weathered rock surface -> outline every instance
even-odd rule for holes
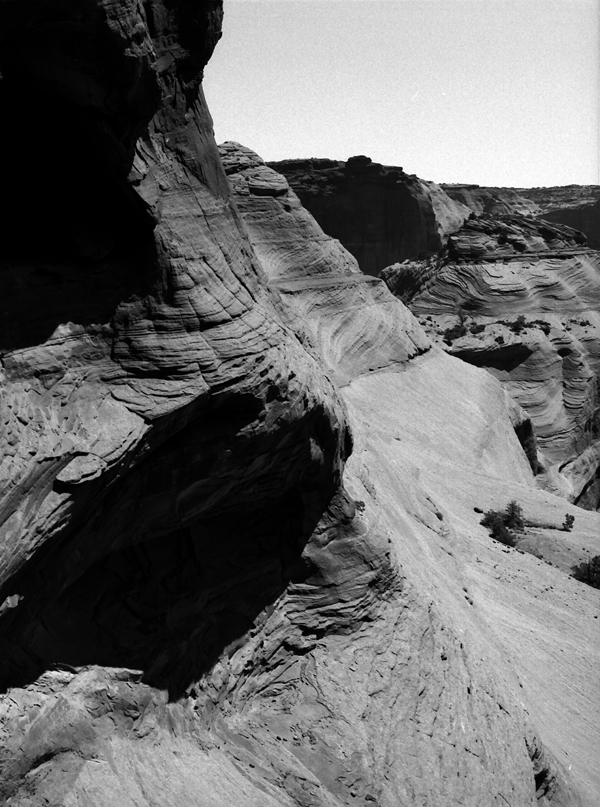
[[[536,202],[523,196],[518,189],[489,187],[482,187],[478,185],[455,183],[451,184],[441,183],[440,187],[453,199],[462,203],[478,215],[485,214],[496,217],[518,213],[527,216],[534,216],[540,213],[540,207]]]
[[[362,271],[369,275],[376,275],[384,268],[394,262],[439,251],[447,235],[459,228],[470,212],[462,203],[454,201],[436,184],[405,173],[401,167],[384,166],[364,156],[356,156],[344,163],[325,159],[293,160],[269,163],[271,167],[287,178],[293,191],[327,234],[338,240],[357,260]]]
[[[451,198],[464,204],[478,214],[485,213],[491,216],[502,216],[516,213],[528,216],[536,216],[548,221],[566,225],[585,233],[589,248],[600,249],[600,186],[579,186],[575,185],[543,188],[488,188],[475,185],[443,184],[441,186]]]
[[[299,552],[340,484],[342,461],[352,445],[341,400],[317,363],[286,324],[280,300],[270,293],[231,199],[198,80],[220,31],[221,3],[178,4],[94,3],[84,7],[43,3],[25,12],[12,2],[0,3],[5,101],[20,100],[23,128],[37,126],[34,99],[39,92],[54,109],[62,135],[69,126],[85,139],[96,181],[83,186],[65,146],[50,168],[77,186],[81,221],[70,219],[60,197],[48,214],[53,228],[64,215],[80,241],[59,229],[50,243],[30,238],[10,248],[1,266],[7,308],[2,348],[2,409],[1,600],[7,605],[2,616],[2,680],[23,684],[54,664],[127,666],[143,670],[145,679],[177,695],[212,665],[225,646],[245,633],[257,613],[280,594],[289,578],[304,574]],[[97,206],[110,208],[113,198],[120,217],[118,233],[103,225],[94,236]],[[20,160],[28,166],[28,153],[16,150],[6,165],[7,186],[18,189]],[[42,168],[37,179],[42,199],[52,194],[54,174]],[[24,60],[41,40],[47,42],[38,60]],[[30,215],[15,222],[16,234],[37,221]]]
[[[237,143],[224,143],[219,148],[236,202],[254,249],[273,287],[279,291],[293,318],[295,331],[302,334],[317,353],[331,375],[340,383],[369,371],[397,366],[430,348],[430,342],[412,315],[390,295],[383,281],[363,274],[354,258],[334,239],[326,235],[290,188],[285,177],[267,166],[259,156]]]
[[[547,484],[572,500],[594,509],[598,507],[596,476],[599,465],[598,378],[600,370],[600,316],[599,253],[586,248],[584,236],[569,228],[514,215],[497,220],[482,216],[467,222],[462,229],[450,237],[446,253],[428,261],[408,262],[387,268],[382,274],[392,291],[410,304],[411,309],[422,321],[433,338],[455,356],[492,372],[532,418]]]
[[[65,3],[0,1],[1,99],[25,132],[40,133],[39,114],[53,120],[50,158],[32,167],[34,136],[12,137],[2,153],[6,198],[27,201],[33,188],[40,207],[15,206],[8,219],[13,237],[0,259],[3,298],[0,544],[0,794],[11,807],[161,807],[166,803],[217,807],[457,805],[594,805],[599,781],[594,757],[600,723],[592,689],[598,664],[596,592],[537,560],[492,543],[472,508],[498,507],[517,496],[531,518],[563,516],[565,501],[538,489],[518,437],[527,419],[491,375],[434,349],[411,314],[375,280],[357,275],[355,262],[314,224],[283,179],[241,146],[225,147],[223,171],[200,86],[201,71],[220,33],[221,5],[217,0]],[[597,513],[577,512],[577,527],[567,538],[575,561],[600,552]],[[55,193],[61,177],[66,200]]]

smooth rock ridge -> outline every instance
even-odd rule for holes
[[[362,274],[354,257],[336,240],[325,234],[291,189],[286,178],[269,167],[252,151],[235,143],[224,143],[219,148],[232,191],[253,247],[271,283],[283,297],[290,313],[295,331],[300,333],[315,350],[335,380],[343,384],[365,372],[398,366],[429,349],[430,345],[421,327],[407,309],[395,300],[382,281]]]

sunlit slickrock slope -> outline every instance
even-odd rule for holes
[[[360,277],[352,259],[313,223],[286,184],[249,150],[230,145],[219,159],[199,81],[222,26],[220,1],[19,5],[0,0],[3,98],[28,130],[38,125],[34,98],[56,118],[54,161],[28,176],[48,196],[58,174],[73,192],[68,208],[34,209],[43,239],[25,239],[31,221],[10,213],[18,249],[4,250],[0,274],[10,314],[1,333],[3,403],[0,598],[0,790],[4,804],[22,807],[157,807],[170,804],[222,807],[396,805],[594,805],[598,776],[593,756],[600,724],[593,687],[597,658],[598,593],[537,559],[493,544],[475,512],[519,498],[528,517],[551,524],[564,515],[565,501],[539,490],[520,442],[527,417],[492,376],[433,347],[414,317],[377,281]],[[574,509],[577,528],[563,538],[575,561],[599,552],[598,515]],[[32,146],[28,140],[3,164],[6,187],[22,195],[20,167]],[[80,155],[87,155],[88,183],[82,183]]]
[[[427,326],[433,338],[453,354],[496,375],[532,419],[541,453],[539,470],[546,470],[546,484],[571,499],[595,509],[598,502],[598,375],[599,367],[600,253],[587,248],[582,235],[565,227],[512,215],[501,219],[475,218],[450,237],[446,253],[426,261],[391,266],[382,273],[391,288],[409,302],[411,309]]]

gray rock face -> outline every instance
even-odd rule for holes
[[[157,807],[167,804],[255,807],[427,804],[432,806],[593,805],[598,782],[593,757],[600,725],[588,694],[599,663],[593,641],[595,594],[554,569],[492,543],[473,511],[518,496],[533,518],[555,518],[565,502],[538,489],[517,436],[525,418],[492,376],[434,348],[415,318],[376,280],[359,274],[354,260],[310,219],[285,181],[246,148],[226,145],[221,164],[199,80],[220,32],[222,7],[218,0],[72,3],[0,1],[1,99],[25,132],[40,132],[38,116],[46,120],[52,157],[31,166],[33,135],[10,141],[10,127],[3,129],[3,181],[15,200],[39,199],[26,217],[18,204],[7,215],[14,238],[0,259],[3,298],[0,459],[0,794],[11,807]],[[598,515],[579,512],[571,541],[576,560],[598,544]],[[55,194],[61,177],[66,199]]]
[[[239,144],[225,143],[219,147],[236,202],[254,249],[273,287],[280,293],[289,311],[294,330],[303,336],[335,380],[342,385],[363,373],[379,369],[397,367],[430,348],[430,343],[412,315],[394,300],[381,280],[367,276],[361,272],[355,259],[338,241],[325,234],[311,215],[304,208],[284,177],[265,165],[260,157]]]
[[[431,337],[452,354],[476,366],[485,367],[500,380],[520,406],[530,415],[537,438],[539,472],[544,472],[545,485],[585,507],[598,508],[595,482],[598,466],[598,339],[600,292],[598,285],[599,253],[586,247],[584,235],[564,226],[515,215],[495,220],[484,215],[468,222],[449,238],[446,254],[428,261],[399,263],[381,273],[393,292],[405,300],[425,325]]]
[[[293,160],[269,163],[271,167],[286,177],[305,208],[312,214],[326,233],[339,241],[357,260],[362,271],[369,275],[376,275],[384,268],[392,263],[439,251],[449,233],[459,228],[469,215],[469,209],[459,202],[454,201],[437,185],[407,174],[399,167],[383,166],[364,156],[356,156],[344,163],[330,160]]]
[[[478,215],[485,214],[496,217],[518,213],[527,216],[534,216],[540,213],[540,206],[532,200],[524,197],[519,190],[510,188],[481,187],[477,185],[456,183],[452,184],[441,183],[440,187],[453,199],[462,203]]]
[[[3,622],[2,680],[22,683],[53,663],[125,666],[144,670],[145,679],[178,694],[214,663],[224,647],[245,633],[257,613],[281,593],[290,577],[302,576],[301,549],[340,485],[342,462],[352,445],[342,403],[318,364],[288,327],[279,298],[271,293],[236,212],[212,136],[211,121],[198,85],[202,69],[219,34],[220,4],[97,4],[82,12],[73,6],[38,6],[38,34],[49,41],[40,64],[21,60],[32,22],[7,2],[0,4],[1,28],[8,40],[3,88],[10,98],[27,88],[31,99],[40,87],[64,114],[103,141],[94,170],[107,181],[100,199],[79,199],[82,217],[95,224],[95,204],[108,205],[114,193],[120,217],[130,211],[117,234],[102,226],[99,236],[78,241],[58,232],[46,255],[40,241],[4,258],[1,273],[11,300],[2,353],[3,481],[0,600],[18,595],[18,607],[7,610]],[[96,43],[80,67],[68,60],[84,41]],[[107,92],[97,96],[79,85],[96,82]],[[64,68],[56,91],[46,84]],[[44,195],[49,177],[42,171],[39,180]],[[118,126],[128,134],[116,142]]]
[[[488,188],[475,185],[443,184],[441,186],[451,198],[464,204],[478,214],[485,213],[491,216],[502,216],[516,213],[528,216],[536,216],[550,222],[566,225],[584,233],[589,248],[600,249],[600,186],[580,186],[574,185],[543,188]]]

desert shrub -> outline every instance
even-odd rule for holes
[[[519,315],[515,321],[509,324],[509,328],[515,333],[519,333],[526,328],[528,324],[524,315]]]
[[[355,500],[354,504],[357,511],[362,514],[364,511],[366,506],[364,501],[360,500]]]
[[[500,514],[496,514],[490,525],[490,529],[492,537],[501,543],[507,546],[514,547],[516,543],[516,537],[509,530],[506,526]]]
[[[482,323],[476,324],[478,323],[474,323],[470,326],[469,330],[471,334],[475,334],[482,333],[485,329],[486,325]]]
[[[480,524],[487,527],[491,526],[493,520],[500,515],[498,511],[488,510],[484,515],[480,522]]]
[[[454,340],[466,335],[467,331],[467,327],[462,323],[460,323],[445,330],[443,334],[443,338],[445,342],[450,343]]]
[[[512,529],[521,530],[523,529],[523,512],[522,507],[518,504],[516,500],[511,500],[507,506],[503,516],[503,520],[506,526]]]
[[[480,523],[489,528],[492,537],[505,545],[514,547],[516,543],[516,537],[510,532],[505,523],[506,513],[502,513],[495,511],[487,511]]]
[[[585,583],[592,587],[600,589],[600,554],[587,561],[585,561],[577,565],[572,566],[572,575],[575,579]]]
[[[562,525],[562,529],[566,531],[571,531],[574,525],[575,517],[571,514],[566,513],[564,521]]]
[[[517,541],[516,537],[511,530],[522,531],[524,523],[523,518],[523,510],[516,500],[512,500],[507,505],[504,511],[487,511],[480,523],[489,529],[493,538],[508,546],[514,547]]]
[[[499,344],[504,344],[504,337],[501,335],[499,335],[495,337],[495,341]]]
[[[549,323],[543,320],[534,320],[526,324],[529,326],[538,326],[542,330],[545,335],[549,335],[551,331],[551,327]]]

